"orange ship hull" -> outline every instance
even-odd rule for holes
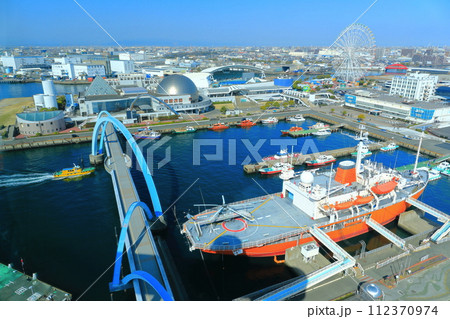
[[[320,228],[325,231],[330,238],[337,242],[363,234],[369,231],[370,229],[361,217],[371,214],[371,218],[383,225],[390,223],[394,220],[410,206],[404,201],[402,201],[385,208],[380,209],[371,213],[361,215],[349,218],[345,220],[321,226]],[[245,255],[251,257],[267,257],[280,255],[284,255],[287,249],[313,241],[314,237],[311,236],[306,238],[295,239],[281,243],[270,244],[260,247],[248,248],[244,249],[241,255]],[[233,254],[233,251],[221,251],[203,250],[204,252],[216,254],[225,254],[229,255]],[[327,231],[327,228],[333,226],[333,224],[340,224],[343,223],[344,227],[337,230]],[[422,193],[424,189],[422,189],[411,197],[417,199]]]

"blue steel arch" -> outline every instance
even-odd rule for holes
[[[162,209],[157,192],[154,182],[149,169],[147,165],[146,161],[140,149],[135,140],[131,134],[128,130],[120,121],[113,117],[106,111],[103,111],[99,113],[97,121],[93,131],[92,140],[91,155],[98,155],[98,146],[97,137],[99,133],[99,129],[103,127],[101,139],[101,145],[103,145],[103,141],[105,129],[107,123],[111,123],[115,128],[123,134],[127,142],[130,146],[142,171],[145,180],[149,191],[153,207],[155,211],[155,215],[159,218],[162,214]]]
[[[144,97],[148,97],[156,99],[156,100],[162,104],[176,115],[179,115],[179,113],[173,109],[170,105],[166,103],[162,100],[155,96],[151,95],[147,93],[142,93],[144,94],[139,94],[133,101],[130,106],[130,110],[133,110],[134,104],[139,98]]]
[[[126,286],[131,280],[142,280],[146,282],[156,290],[163,300],[168,301],[173,301],[173,298],[155,277],[144,271],[138,270],[131,273],[120,280],[120,268],[121,270],[123,252],[128,232],[128,228],[131,217],[138,207],[142,208],[146,214],[148,219],[152,218],[151,212],[148,206],[142,202],[134,202],[129,207],[125,215],[119,238],[114,267],[113,280],[110,286],[110,290],[113,291],[119,290]]]

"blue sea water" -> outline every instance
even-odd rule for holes
[[[120,226],[110,175],[101,167],[97,167],[95,174],[78,181],[53,181],[50,174],[54,171],[70,166],[82,157],[87,163],[90,147],[87,143],[86,144],[0,153],[0,248],[0,262],[20,265],[20,258],[24,259],[26,273],[38,272],[41,279],[69,292],[77,298],[82,295],[82,300],[109,300],[108,283],[112,277],[111,269],[101,276],[114,260],[117,238]],[[275,264],[272,258],[252,258],[203,254],[198,251],[190,252],[186,239],[179,233],[179,224],[184,223],[186,212],[197,213],[194,204],[205,203],[222,203],[222,194],[227,202],[235,201],[280,191],[283,182],[276,176],[246,175],[241,164],[248,159],[254,163],[256,148],[261,156],[271,155],[279,151],[281,143],[295,143],[294,152],[299,152],[305,144],[312,151],[355,146],[357,142],[350,137],[339,133],[320,138],[310,137],[294,139],[280,136],[280,130],[289,128],[292,124],[280,122],[275,125],[266,126],[260,125],[247,129],[233,128],[220,132],[201,130],[193,134],[170,135],[168,141],[152,152],[157,142],[141,140],[139,144],[151,166],[162,205],[168,225],[167,232],[162,235],[167,244],[180,273],[181,278],[191,300],[229,300],[293,277],[293,273],[283,264]],[[450,207],[450,197],[441,195],[449,189],[450,182],[446,176],[429,184],[422,197],[422,201],[448,212]],[[396,167],[414,162],[415,154],[404,149],[389,153],[376,152],[370,157],[392,167]],[[141,199],[149,203],[149,196],[141,173],[137,170],[132,170]],[[315,122],[309,119],[301,125],[305,128]],[[125,299],[133,297],[130,293],[118,296]],[[165,157],[171,159],[163,166]],[[100,277],[99,281],[89,288]]]
[[[42,83],[15,83],[11,84],[7,83],[2,83],[0,86],[0,100],[7,98],[30,97],[36,94],[43,94]],[[68,93],[77,94],[84,91],[88,85],[79,84],[77,85],[69,84],[67,85],[55,84],[55,87],[57,94],[63,94]]]

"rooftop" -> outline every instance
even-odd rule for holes
[[[20,113],[16,114],[18,118],[28,121],[44,121],[49,120],[55,118],[64,114],[63,111],[48,111],[46,112],[38,112]]]

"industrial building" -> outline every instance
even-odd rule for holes
[[[129,74],[134,72],[134,61],[130,60],[111,60],[110,63],[111,69],[111,73],[114,74]]]
[[[408,76],[396,76],[392,78],[390,90],[389,94],[401,96],[406,99],[412,100],[423,101],[430,101],[434,96],[435,91],[438,80],[438,76],[433,76],[426,74],[414,73]]]
[[[101,76],[103,77],[106,76],[106,69],[104,65],[98,64],[76,64],[69,63],[65,64],[52,64],[52,74],[55,79],[71,79],[69,80],[78,79],[86,79],[90,77]]]
[[[66,126],[64,118],[64,111],[49,111],[47,112],[38,112],[20,113],[16,114],[17,125],[18,125],[20,134],[27,136],[34,136],[38,134],[44,135],[62,131],[66,129]]]
[[[437,101],[430,102],[406,100],[402,98],[385,94],[378,92],[366,90],[359,90],[352,94],[346,94],[345,99],[344,106],[353,108],[368,112],[379,114],[384,117],[404,119],[411,121],[420,123],[427,122],[441,122],[450,121],[450,104]]]
[[[44,57],[40,56],[8,56],[6,55],[1,57],[2,66],[6,69],[12,69],[13,73],[23,68],[47,68],[48,64],[45,61]]]

